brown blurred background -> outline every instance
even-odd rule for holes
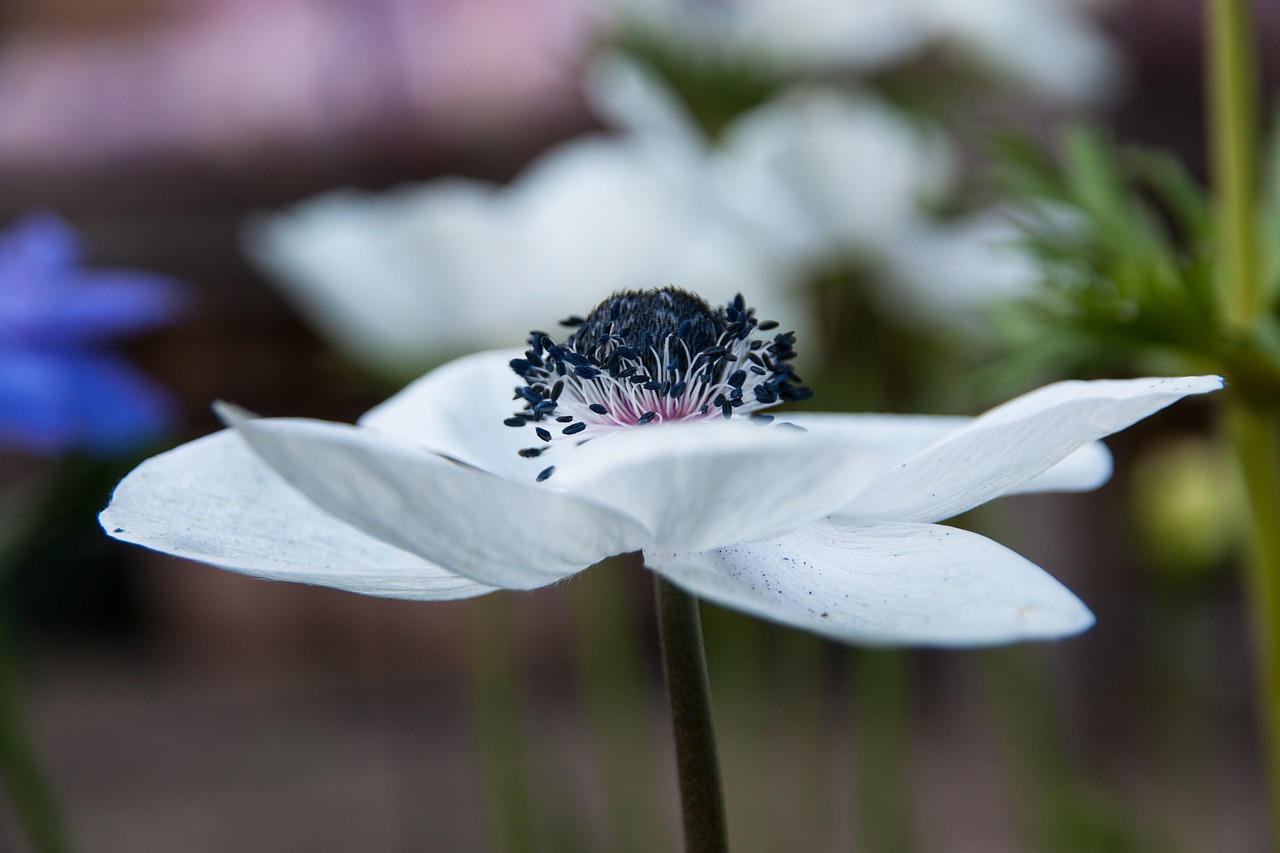
[[[584,12],[567,0],[21,0],[0,6],[0,223],[36,206],[55,210],[84,231],[93,263],[165,271],[194,284],[197,303],[184,322],[134,343],[136,361],[182,396],[187,438],[216,428],[208,402],[224,398],[261,412],[351,420],[391,390],[340,362],[241,257],[237,231],[244,217],[339,185],[378,189],[449,173],[504,180],[552,142],[593,126],[575,82],[592,38]],[[249,579],[127,547],[101,536],[89,512],[66,512],[15,586],[28,714],[79,850],[100,852],[493,850],[474,701],[477,633],[512,634],[538,845],[545,850],[616,849],[575,663],[581,599],[590,600],[594,578],[494,602],[419,605]],[[968,654],[917,652],[888,657],[851,653],[728,614],[707,612],[710,654],[738,850],[860,850],[860,810],[878,781],[861,775],[860,713],[896,715],[905,730],[917,850],[986,852],[1040,849],[1035,823],[1067,799],[1096,825],[1140,823],[1167,850],[1263,851],[1263,799],[1252,719],[1246,625],[1234,576],[1222,572],[1174,583],[1146,571],[1133,539],[1126,488],[1141,445],[1166,430],[1203,428],[1204,412],[1194,408],[1117,440],[1118,479],[1098,496],[1028,498],[995,517],[1005,542],[1051,570],[1096,610],[1100,624],[1091,634],[1044,649]],[[1121,139],[1172,148],[1203,175],[1200,4],[1169,0],[1126,0],[1109,5],[1101,18],[1129,61],[1128,88],[1103,117]],[[635,566],[617,565],[652,702],[652,752],[663,770],[669,763],[644,574]],[[1257,2],[1263,62],[1273,85],[1279,74],[1280,5]],[[124,463],[72,488],[81,510],[103,505]],[[897,710],[863,698],[880,673],[907,681]],[[658,837],[675,838],[675,791],[656,792]],[[45,463],[0,456],[0,475],[15,483]],[[0,806],[0,849],[22,849],[5,810]],[[1059,762],[1067,768],[1061,788],[1035,773]],[[1111,844],[1073,849],[1137,849],[1118,828]]]

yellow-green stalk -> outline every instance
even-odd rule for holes
[[[1219,254],[1219,295],[1229,334],[1251,337],[1266,310],[1258,241],[1258,141],[1256,69],[1249,3],[1245,0],[1210,0],[1207,10],[1210,140],[1215,198],[1215,236]],[[1269,777],[1273,845],[1280,847],[1280,406],[1264,392],[1255,391],[1246,380],[1233,385],[1227,405],[1227,432],[1243,470],[1252,515],[1248,587],[1253,603],[1259,676],[1259,708]]]

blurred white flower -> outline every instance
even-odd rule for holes
[[[982,321],[985,312],[1000,303],[1030,296],[1043,277],[1033,258],[1021,246],[1025,236],[1011,212],[991,208],[950,223],[936,224],[921,222],[897,235],[897,239],[884,245],[888,279],[872,292],[881,307],[905,324],[931,328],[948,328],[964,332]]]
[[[788,70],[801,72],[828,69],[869,72],[909,63],[934,46],[951,50],[1041,94],[1071,102],[1088,101],[1107,96],[1121,78],[1120,59],[1079,0],[726,0],[717,3],[692,0],[612,0],[605,4],[606,27],[641,29],[692,51],[742,52]]]
[[[790,4],[774,0],[739,0],[735,2],[698,2],[694,0],[608,0],[604,5],[607,26],[641,29],[692,51],[743,51],[789,68],[801,70],[827,66],[869,70],[899,62],[920,50],[928,36],[927,30],[918,25],[911,0],[862,0],[858,2],[835,2],[831,0],[794,0]]]
[[[504,306],[517,299],[522,290],[513,286],[512,235],[503,225],[503,212],[491,186],[473,181],[449,179],[421,187],[405,187],[378,195],[343,189],[310,200],[283,214],[259,217],[247,225],[245,243],[250,256],[278,283],[319,330],[355,360],[394,374],[465,346],[469,340],[487,341],[495,325],[500,326]],[[503,287],[511,291],[495,302],[491,295]],[[488,301],[494,314],[476,310]]]
[[[795,276],[780,229],[767,238],[760,229],[780,225],[775,217],[758,218],[769,207],[771,186],[756,187],[720,180],[696,131],[678,132],[679,106],[657,103],[664,91],[651,87],[635,105],[636,132],[581,137],[550,150],[507,186],[450,178],[378,194],[342,190],[308,201],[285,213],[260,216],[247,225],[245,242],[248,252],[325,334],[355,359],[391,373],[417,372],[445,357],[480,346],[505,345],[526,335],[525,317],[564,315],[604,290],[690,284],[720,301],[743,289],[762,293],[761,308],[772,313],[803,314],[787,308],[784,284]]]
[[[953,149],[943,132],[869,95],[803,86],[738,117],[725,128],[717,146],[704,139],[663,84],[630,60],[608,56],[594,65],[588,87],[597,112],[636,138],[647,139],[649,150],[662,151],[688,186],[702,185],[702,195],[718,197],[718,209],[735,217],[785,265],[773,282],[774,303],[795,318],[803,316],[793,285],[811,271],[851,259],[872,268],[872,296],[902,322],[923,326],[962,326],[977,321],[994,303],[1029,293],[1040,275],[1032,262],[1017,246],[1020,231],[1005,211],[988,209],[938,223],[931,209],[950,190],[955,174]]]
[[[534,334],[529,351],[485,352],[459,359],[427,375],[350,425],[300,419],[255,419],[224,409],[232,428],[145,461],[118,486],[100,522],[116,538],[243,573],[397,598],[441,600],[554,584],[613,554],[643,551],[647,566],[700,597],[762,617],[850,642],[966,646],[1065,636],[1088,628],[1094,617],[1074,595],[1035,565],[980,535],[936,523],[1013,492],[1094,489],[1110,475],[1110,456],[1095,441],[1187,396],[1221,388],[1219,377],[1057,383],[1019,398],[975,419],[869,415],[789,415],[787,426],[732,416],[807,394],[789,367],[794,335],[756,336],[774,325],[757,321],[740,296],[719,312],[685,292],[628,293],[602,303],[562,342]],[[513,370],[525,408],[512,416]]]
[[[921,222],[927,203],[943,195],[953,177],[951,150],[944,136],[912,123],[905,115],[874,98],[819,89],[801,89],[742,115],[725,130],[720,161],[735,181],[775,181],[774,192],[787,199],[788,210],[802,218],[814,252],[827,255],[840,252],[875,253]]]
[[[1115,91],[1123,76],[1119,54],[1091,20],[1083,0],[915,0],[904,5],[913,7],[921,25],[929,28],[933,39],[954,44],[957,49],[1032,90],[1068,102],[1085,102],[1104,99]]]
[[[618,133],[580,137],[549,151],[506,186],[451,177],[378,194],[344,190],[321,196],[284,213],[257,217],[246,229],[247,251],[325,334],[355,359],[392,374],[408,375],[475,346],[499,346],[524,336],[523,317],[565,314],[603,290],[687,284],[720,301],[741,290],[756,292],[763,312],[796,318],[799,332],[810,332],[798,285],[813,270],[850,257],[871,264],[884,302],[912,321],[954,320],[957,309],[973,316],[992,301],[1028,287],[1035,271],[1014,253],[1011,231],[991,211],[938,226],[930,210],[953,180],[952,153],[944,136],[872,97],[818,89],[799,90],[740,116],[713,146],[666,86],[637,65],[615,55],[595,63],[586,80],[593,107]]]
[[[955,176],[953,151],[944,134],[871,97],[818,89],[799,90],[745,114],[726,129],[716,165],[727,181],[756,186],[755,195],[775,197],[773,234],[804,234],[807,239],[794,255],[795,242],[778,246],[778,251],[811,269],[850,259],[873,270],[868,283],[877,302],[904,323],[927,327],[975,323],[993,304],[1029,293],[1040,276],[1033,262],[1018,246],[1020,231],[1005,211],[988,209],[940,222],[932,209],[949,191]]]

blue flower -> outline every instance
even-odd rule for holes
[[[177,313],[181,299],[180,284],[163,276],[130,270],[80,268],[81,245],[74,229],[52,214],[34,212],[0,235],[0,446],[47,454],[76,449],[109,454],[129,449],[160,435],[173,421],[176,407],[169,394],[109,349],[112,340],[169,322]]]

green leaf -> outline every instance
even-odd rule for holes
[[[1183,234],[1206,242],[1212,230],[1212,216],[1206,192],[1175,156],[1168,152],[1137,149],[1130,149],[1125,152],[1125,159],[1132,173],[1149,187],[1172,216]]]
[[[1005,134],[996,142],[1003,182],[1027,206],[1025,249],[1042,267],[1044,288],[1022,308],[1018,336],[1007,341],[1008,349],[1024,361],[1081,372],[1122,370],[1143,363],[1193,362],[1215,364],[1227,348],[1213,291],[1212,221],[1205,192],[1181,164],[1169,155],[1118,146],[1096,129],[1078,126],[1064,135],[1056,158],[1019,133]]]

